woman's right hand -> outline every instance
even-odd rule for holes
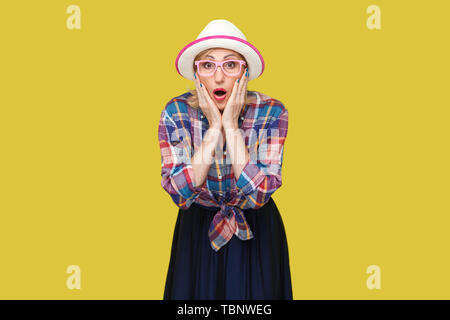
[[[200,81],[199,77],[197,73],[195,73],[195,78],[194,82],[196,87],[196,90],[199,101],[199,105],[201,109],[205,115],[209,123],[210,128],[214,128],[220,130],[222,129],[222,116],[217,106],[214,102],[209,95],[205,86],[200,86]]]

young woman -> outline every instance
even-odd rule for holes
[[[162,185],[179,208],[163,299],[292,299],[292,292],[287,241],[281,216],[271,196],[281,185],[281,172],[284,146],[288,125],[288,112],[281,102],[259,92],[247,90],[247,82],[260,76],[264,69],[264,61],[258,50],[248,42],[240,30],[228,20],[212,20],[195,40],[182,49],[176,58],[176,68],[181,76],[194,81],[196,90],[177,96],[169,101],[162,112],[159,124],[159,136],[162,164]]]

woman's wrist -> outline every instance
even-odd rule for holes
[[[210,122],[209,124],[209,128],[212,129],[216,130],[221,131],[222,127],[222,123],[220,122]]]
[[[222,125],[225,130],[230,129],[236,129],[238,128],[238,124],[237,121],[224,121],[223,120]]]

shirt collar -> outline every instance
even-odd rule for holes
[[[249,104],[245,104],[241,110],[241,112],[239,116],[239,120],[241,121],[246,118],[245,117],[247,111],[251,103]],[[257,101],[259,100],[259,97],[257,92],[253,91],[248,91],[248,95],[250,96],[254,96]]]

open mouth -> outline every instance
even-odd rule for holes
[[[223,88],[216,88],[216,90],[215,88],[213,92],[214,94],[214,98],[215,96],[216,100],[220,100],[218,101],[225,99],[227,93],[225,89]]]

